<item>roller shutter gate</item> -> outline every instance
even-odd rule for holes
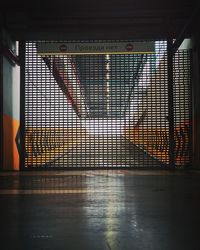
[[[23,150],[21,160],[24,169],[40,168],[44,169],[53,168],[71,169],[150,168],[165,168],[169,167],[170,158],[169,151],[170,132],[169,127],[169,106],[173,107],[174,115],[174,152],[175,164],[178,169],[190,165],[192,148],[191,137],[192,132],[191,99],[191,75],[190,50],[180,50],[174,55],[173,74],[173,103],[169,103],[169,93],[167,63],[167,41],[154,41],[154,53],[127,53],[102,53],[75,54],[56,53],[42,54],[38,52],[38,41],[29,41],[24,44],[24,70],[22,70],[22,89],[21,94],[23,114],[21,116],[21,141]],[[39,44],[53,44],[60,43],[62,50],[63,42],[43,41]],[[81,41],[74,41],[81,46]],[[130,41],[123,41],[129,46]],[[92,45],[94,41],[88,41]]]

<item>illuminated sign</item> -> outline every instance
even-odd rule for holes
[[[71,43],[55,43],[39,42],[37,45],[37,51],[39,55],[61,55],[66,54],[70,55],[75,54],[79,55],[82,54],[126,54],[155,53],[155,46],[153,41],[145,41],[143,42],[112,42],[104,43],[106,42],[84,43],[86,42],[80,43],[75,43],[77,42]]]

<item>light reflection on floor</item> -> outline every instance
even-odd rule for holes
[[[108,250],[112,249],[117,250],[155,250],[168,249],[172,250],[179,249],[185,250],[192,249],[197,249],[199,237],[199,217],[200,205],[199,194],[200,186],[199,175],[185,172],[160,171],[101,170],[93,171],[43,171],[0,173],[0,221],[3,229],[0,236],[2,250],[35,250],[44,249],[53,250],[57,249],[62,250]]]

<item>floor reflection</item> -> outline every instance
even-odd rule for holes
[[[198,199],[200,187],[199,175],[190,175],[183,173],[144,171],[108,171],[62,172],[38,172],[14,174],[0,173],[0,219],[3,230],[0,236],[2,249],[11,250],[37,250],[42,249],[57,250],[105,250],[112,249],[116,250],[149,249],[155,250],[166,249],[196,249],[198,238],[200,200]]]

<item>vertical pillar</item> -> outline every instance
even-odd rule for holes
[[[199,25],[197,25],[197,29],[196,33],[193,38],[193,54],[192,75],[192,90],[193,118],[193,146],[193,168],[200,169],[200,36],[199,32],[200,22],[200,18],[199,21]]]
[[[20,69],[20,170],[24,170],[25,162],[25,122],[25,43],[24,41],[20,41],[19,45],[19,49],[20,65],[21,66]]]
[[[168,109],[169,127],[169,164],[170,168],[175,169],[175,149],[174,130],[174,114],[173,95],[173,43],[172,39],[169,39],[167,43],[167,63],[168,83]]]

